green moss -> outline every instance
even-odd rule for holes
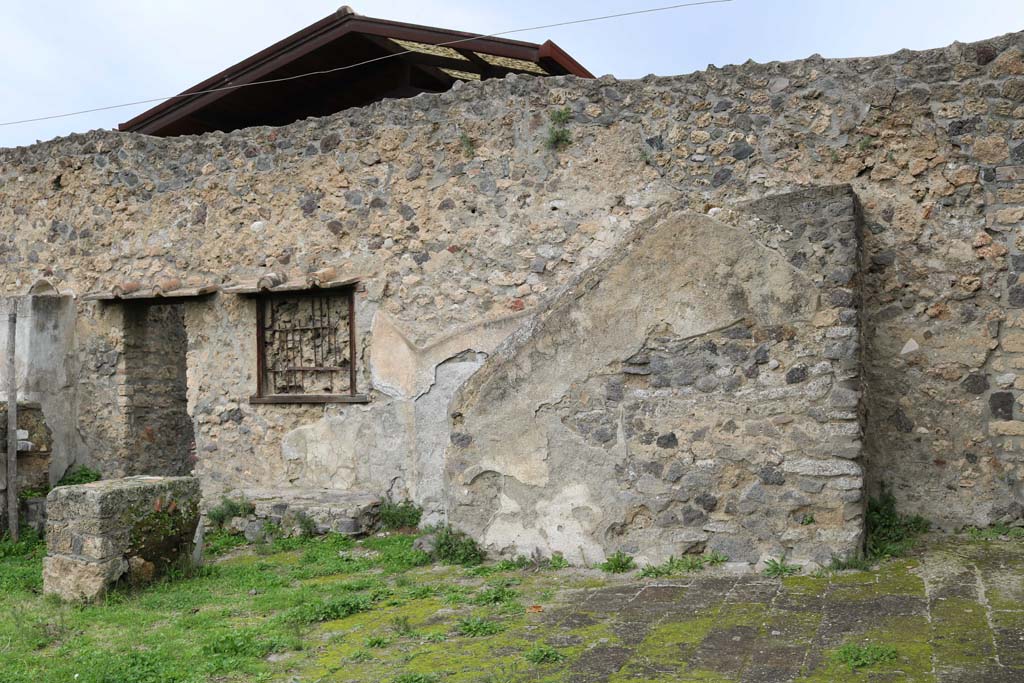
[[[728,628],[741,625],[758,626],[762,628],[768,617],[769,604],[765,603],[738,603],[723,603],[719,608],[715,616],[716,628]]]
[[[950,666],[981,665],[993,657],[993,642],[983,607],[976,602],[960,598],[950,598],[934,602],[932,607],[931,632],[931,640],[937,666]]]
[[[698,617],[681,621],[671,621],[663,623],[651,631],[637,649],[637,655],[653,662],[668,662],[679,661],[681,653],[698,645],[716,625],[716,617],[712,615]]]
[[[910,595],[923,597],[925,593],[925,584],[923,579],[913,571],[919,567],[919,562],[915,560],[899,559],[887,561],[884,571],[879,571],[874,574],[876,578],[875,587],[876,594],[893,595]]]
[[[784,577],[781,581],[784,592],[794,595],[821,595],[827,587],[829,583],[828,578],[821,578],[804,575]]]

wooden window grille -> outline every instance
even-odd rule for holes
[[[358,393],[357,384],[355,318],[355,285],[332,290],[313,290],[298,292],[264,293],[257,296],[257,395],[252,398],[253,403],[299,403],[366,402],[367,396]]]

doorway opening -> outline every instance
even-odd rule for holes
[[[124,305],[124,396],[127,422],[126,449],[123,465],[125,475],[151,475],[174,476],[188,474],[194,462],[195,438],[193,423],[187,407],[187,339],[183,304],[131,302]]]

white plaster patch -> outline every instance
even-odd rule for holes
[[[547,557],[558,551],[572,564],[588,565],[605,560],[604,550],[594,539],[594,531],[602,516],[600,507],[591,498],[589,490],[584,484],[573,484],[557,491],[553,497],[540,500],[534,506],[535,519],[528,528],[523,525],[520,504],[503,494],[499,498],[499,507],[484,534],[484,543],[489,547],[518,554],[530,555],[536,550]]]

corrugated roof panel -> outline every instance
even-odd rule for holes
[[[477,52],[476,55],[490,64],[501,67],[543,75],[550,75],[547,71],[539,65],[533,62],[505,57],[497,56],[485,53]]]
[[[452,69],[446,68],[441,68],[440,70],[452,77],[461,80],[480,80],[480,74]]]
[[[455,50],[448,47],[397,39],[390,39],[395,43],[407,50],[455,59],[462,61],[469,61]]]

